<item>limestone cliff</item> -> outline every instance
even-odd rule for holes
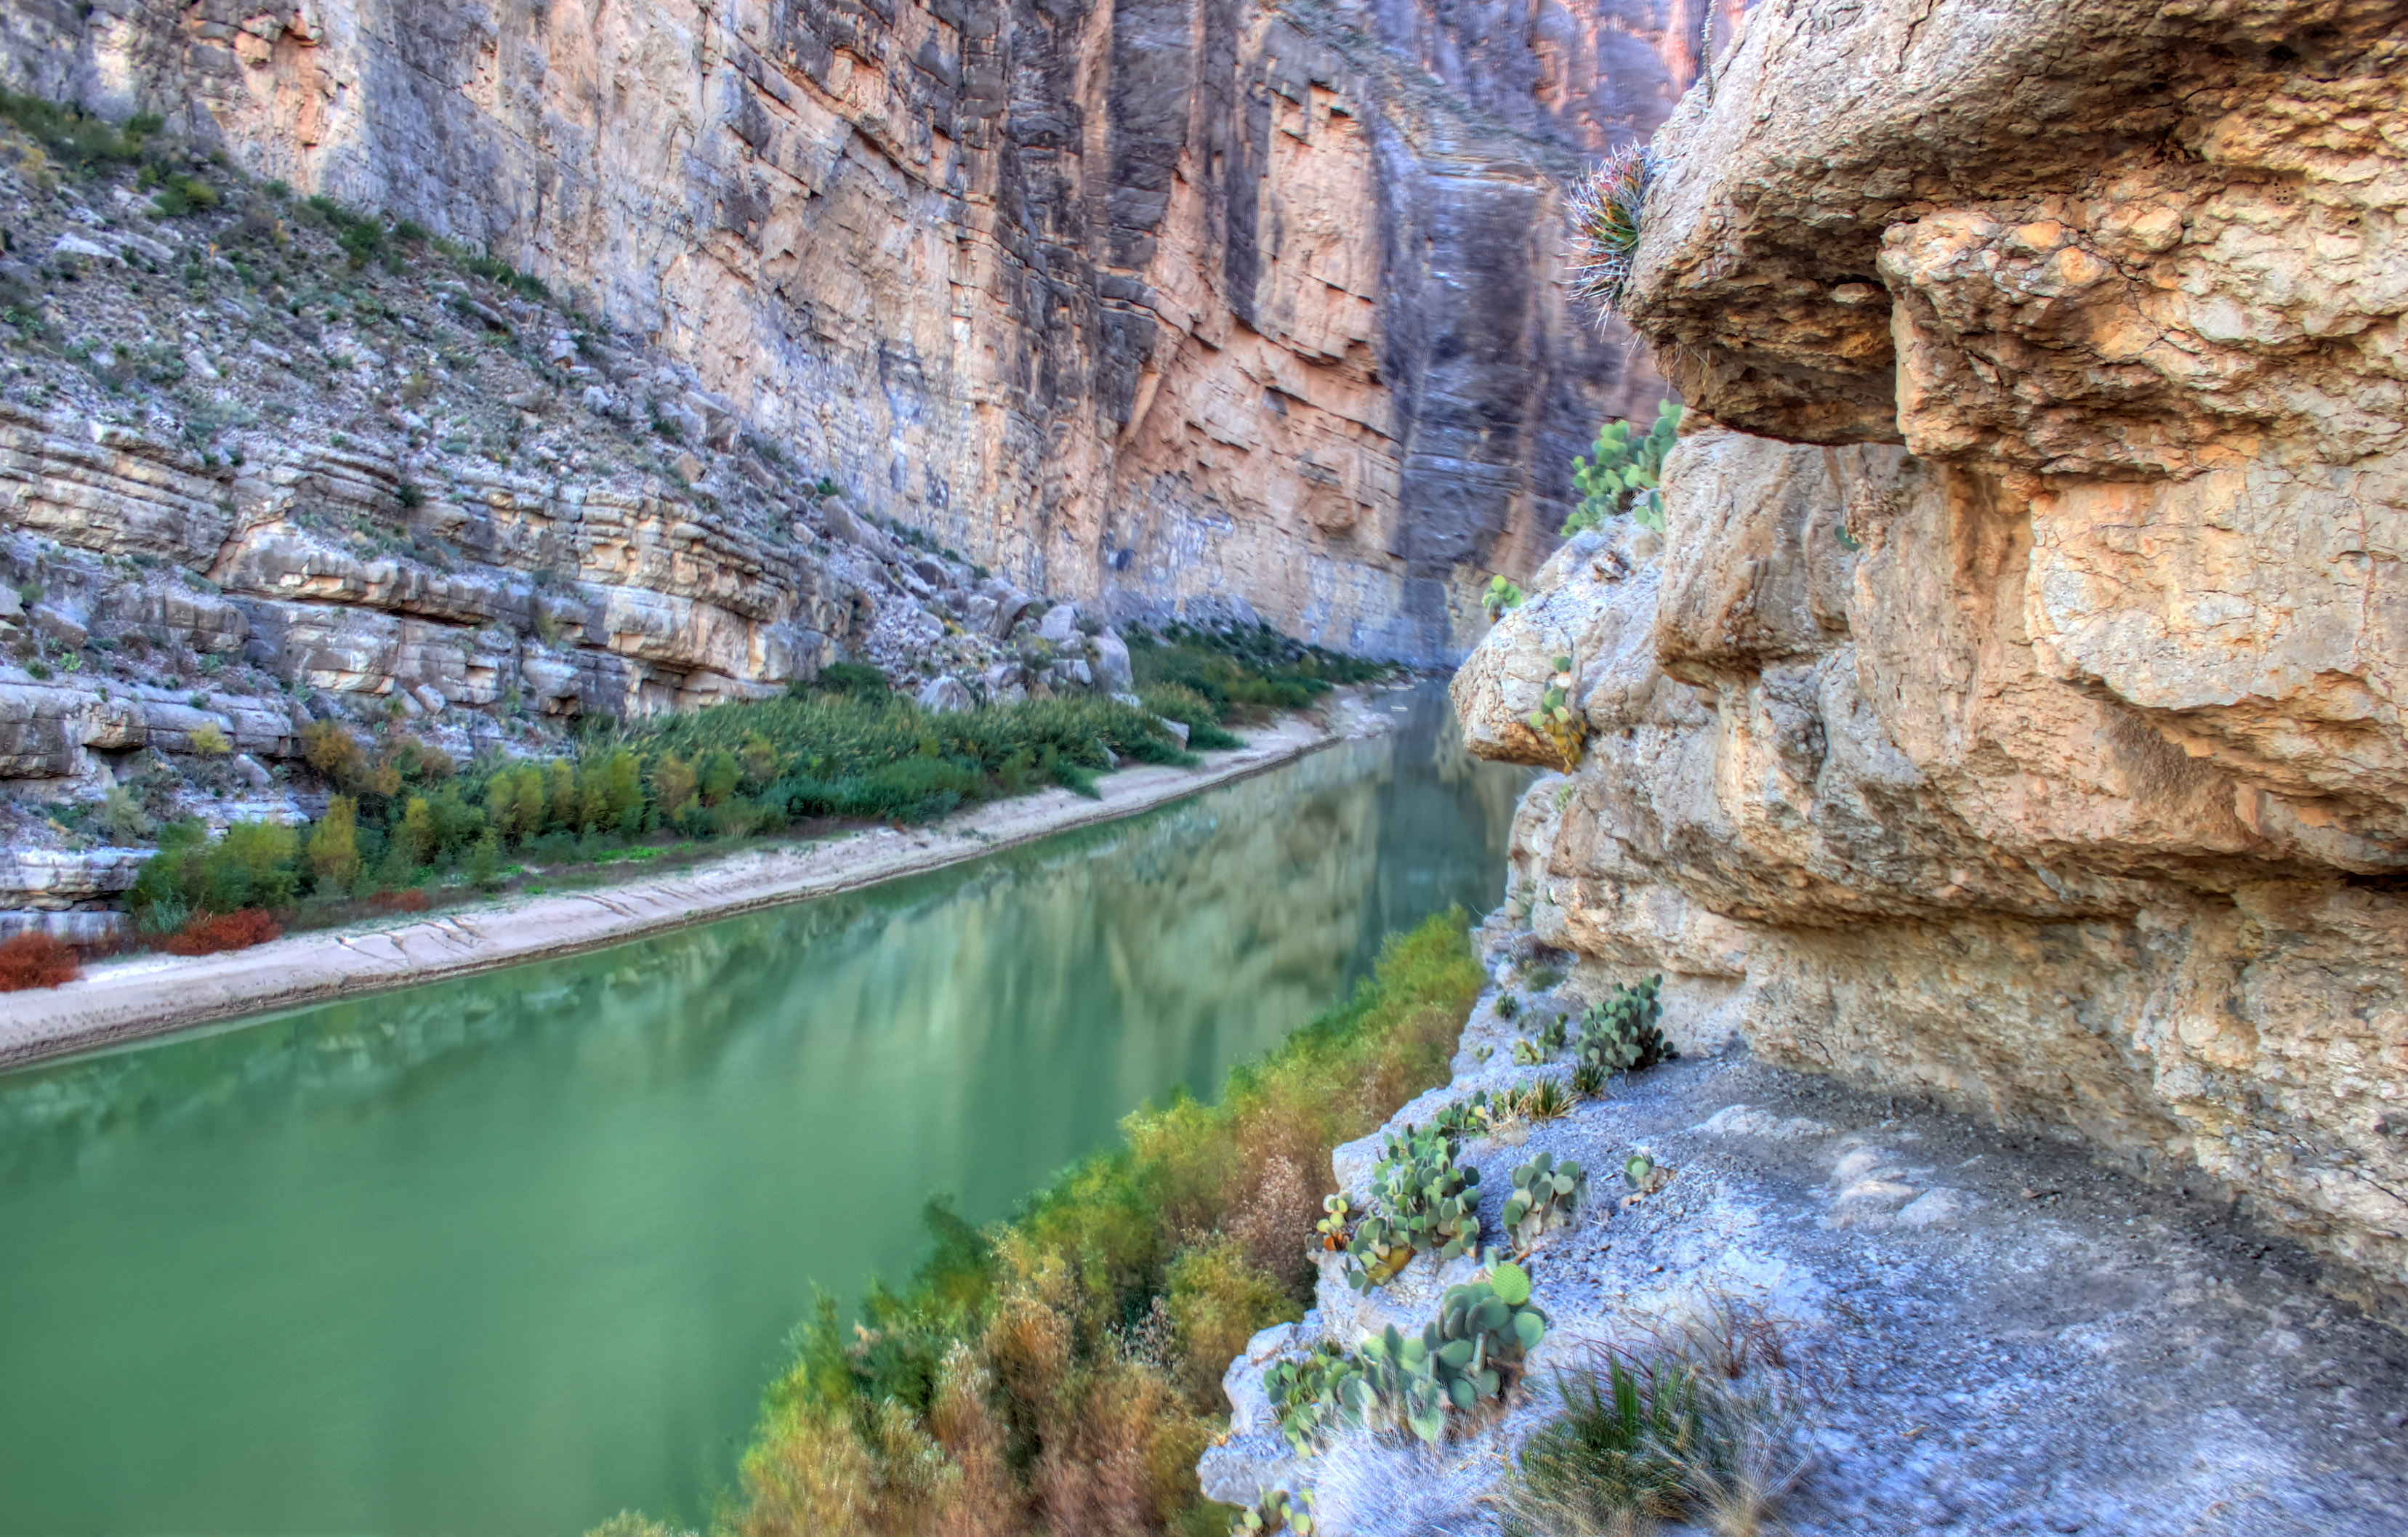
[[[406,215],[529,270],[664,347],[759,430],[810,463],[841,466],[846,492],[1041,591],[1107,596],[1120,612],[1237,598],[1290,632],[1350,649],[1425,660],[1460,656],[1479,623],[1472,594],[1492,569],[1526,573],[1565,515],[1564,466],[1605,416],[1651,407],[1660,388],[1645,365],[1569,313],[1556,286],[1559,184],[1587,155],[1653,131],[1691,78],[1702,8],[1693,0],[1523,9],[1162,0],[997,5],[437,3],[433,0],[110,0],[13,7],[0,61],[15,82],[116,115],[150,109],[259,176]]]
[[[1469,733],[1488,755],[1546,762],[1554,748],[1524,724],[1558,654],[1576,659],[1586,753],[1526,801],[1514,844],[1514,900],[1539,935],[1611,973],[1664,969],[1688,1019],[1739,1032],[1770,1059],[1933,1093],[2016,1125],[2071,1131],[2169,1179],[2217,1181],[2333,1261],[2344,1285],[2398,1298],[2408,1274],[2408,268],[2402,265],[2408,36],[2397,7],[2267,3],[2161,7],[2100,0],[2018,9],[2012,26],[1972,3],[1765,7],[1664,131],[1627,309],[1692,405],[1691,429],[1666,466],[1667,531],[1576,541],[1475,654],[1455,686]]]

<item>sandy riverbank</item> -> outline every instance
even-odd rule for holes
[[[1349,691],[1326,709],[1327,723],[1297,715],[1246,733],[1244,748],[1207,755],[1197,769],[1137,766],[1101,777],[1096,801],[1059,789],[977,806],[924,829],[864,829],[799,847],[750,850],[675,872],[574,892],[518,897],[407,920],[311,932],[238,952],[197,959],[150,955],[96,964],[82,979],[56,989],[0,995],[0,1068],[208,1023],[384,990],[549,957],[608,946],[695,924],[927,872],[1057,833],[1123,818],[1289,762],[1331,743],[1384,730],[1392,717]]]

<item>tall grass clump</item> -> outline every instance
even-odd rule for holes
[[[1457,910],[1389,940],[1371,978],[1262,1059],[1234,1071],[1217,1104],[1182,1097],[1126,1117],[1121,1145],[1082,1159],[1001,1225],[977,1232],[939,1201],[924,1214],[935,1239],[930,1258],[900,1290],[873,1285],[857,1319],[845,1319],[830,1299],[800,1331],[794,1364],[769,1391],[722,1531],[734,1537],[783,1537],[809,1532],[1046,1534],[1226,1531],[1230,1512],[1204,1503],[1192,1468],[1226,1419],[1220,1375],[1252,1332],[1302,1314],[1313,1275],[1306,1254],[1335,1145],[1366,1134],[1414,1093],[1446,1079],[1448,1059],[1483,979]]]
[[[1525,1442],[1501,1492],[1511,1537],[1640,1537],[1663,1521],[1681,1518],[1719,1537],[1754,1537],[1778,1530],[1777,1508],[1809,1467],[1800,1424],[1807,1386],[1786,1355],[1781,1328],[1758,1310],[1720,1300],[1641,1349],[1608,1349],[1583,1366],[1558,1373],[1555,1387],[1560,1412]]]

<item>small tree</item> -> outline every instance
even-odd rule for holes
[[[308,839],[308,860],[321,890],[331,892],[347,891],[359,874],[361,862],[357,841],[356,802],[352,797],[337,794],[331,799],[327,810]]]
[[[699,781],[693,762],[668,754],[658,761],[652,771],[652,792],[664,822],[673,819],[695,795]]]

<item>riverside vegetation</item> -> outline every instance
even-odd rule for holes
[[[1439,1083],[1484,977],[1471,954],[1464,914],[1455,910],[1392,939],[1354,996],[1310,1022],[1261,1060],[1235,1071],[1217,1104],[1182,1098],[1126,1118],[1122,1144],[1078,1162],[1006,1222],[979,1232],[936,1200],[924,1213],[935,1242],[929,1259],[900,1290],[874,1285],[854,1319],[829,1298],[797,1332],[794,1364],[768,1391],[738,1490],[712,1524],[722,1537],[849,1533],[1090,1534],[1167,1530],[1220,1536],[1239,1513],[1202,1501],[1195,1460],[1226,1422],[1222,1371],[1258,1329],[1301,1316],[1315,1276],[1308,1254],[1335,1146],[1366,1134],[1414,1094]],[[660,1524],[628,1514],[598,1530],[614,1537],[666,1533]]]
[[[275,936],[255,918],[229,927],[228,915],[255,913],[305,923],[341,920],[369,906],[421,910],[442,889],[464,897],[493,889],[531,865],[547,871],[659,858],[665,851],[847,818],[900,824],[930,821],[966,804],[1056,785],[1094,796],[1094,776],[1125,761],[1194,764],[1168,723],[1185,727],[1186,746],[1213,751],[1243,746],[1223,724],[1307,706],[1342,682],[1367,681],[1393,671],[1257,630],[1170,626],[1160,637],[1138,631],[1130,647],[1140,702],[1090,693],[935,713],[892,692],[876,668],[838,662],[781,698],[598,726],[549,761],[490,755],[464,768],[396,722],[368,733],[328,720],[306,731],[308,764],[334,790],[325,814],[307,826],[239,821],[213,840],[190,818],[149,830],[159,843],[128,898],[141,932],[168,949],[212,950]],[[139,819],[140,809],[122,795],[97,814]]]

